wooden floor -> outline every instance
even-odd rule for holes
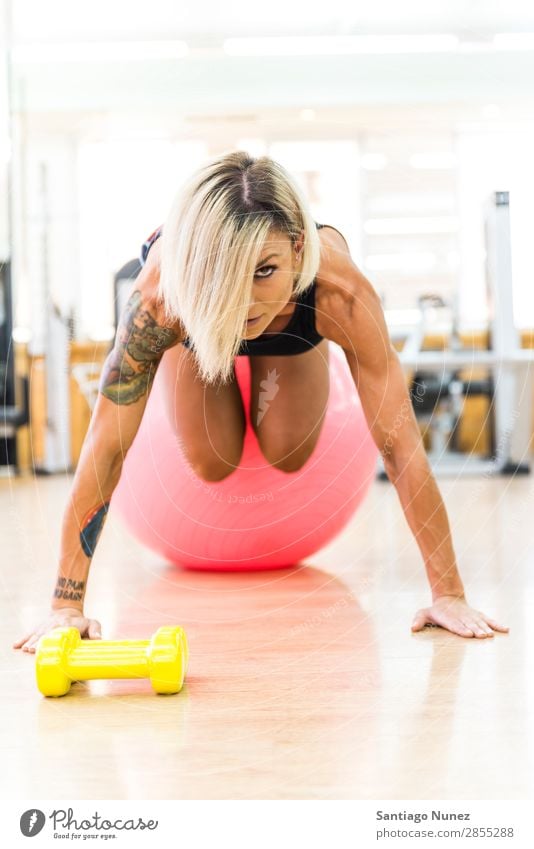
[[[68,476],[0,481],[0,529],[2,542],[1,663],[3,709],[0,736],[3,798],[53,799],[527,799],[534,793],[534,478],[440,480],[452,524],[460,567],[470,603],[510,626],[510,632],[485,639],[464,639],[436,627],[413,635],[410,628],[415,609],[430,603],[423,564],[402,513],[395,490],[388,482],[377,482],[348,530],[301,568],[253,574],[207,574],[179,571],[136,543],[110,512],[91,570],[86,613],[102,621],[104,638],[147,637],[161,624],[181,624],[188,633],[191,654],[187,682],[181,694],[167,697],[154,695],[147,681],[99,681],[75,684],[66,698],[44,699],[33,683],[35,656],[11,649],[12,641],[44,616],[55,579],[61,517],[71,483]]]

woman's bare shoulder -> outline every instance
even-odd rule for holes
[[[165,314],[164,303],[158,291],[160,275],[160,242],[158,238],[152,245],[146,257],[145,263],[142,267],[135,282],[134,291],[138,291],[140,295],[141,308],[149,313],[157,326],[172,331],[179,343],[187,336],[180,318],[170,320]]]
[[[368,345],[375,334],[380,337],[384,334],[378,332],[377,319],[383,314],[380,299],[373,286],[358,267],[351,256],[347,241],[340,231],[328,224],[320,230],[321,248],[320,266],[316,276],[315,306],[316,310],[315,320],[318,333],[346,349],[353,349],[358,339]]]

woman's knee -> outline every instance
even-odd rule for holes
[[[312,438],[307,440],[300,444],[295,444],[295,441],[281,439],[277,434],[271,434],[257,440],[261,451],[266,460],[274,467],[282,471],[289,473],[299,471],[310,458],[317,444],[318,438],[318,434]]]
[[[233,458],[223,458],[201,452],[188,452],[188,461],[195,472],[197,476],[208,482],[215,482],[223,480],[231,475],[238,467],[241,459],[242,451]]]

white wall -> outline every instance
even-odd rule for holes
[[[115,137],[95,139],[90,133],[17,136],[18,176],[16,199],[15,279],[16,325],[32,328],[36,348],[42,344],[45,285],[63,313],[75,310],[78,338],[110,338],[113,321],[113,275],[123,263],[138,255],[142,242],[163,221],[179,184],[207,155],[249,143],[254,152],[268,152],[296,176],[308,198],[316,220],[336,226],[347,236],[353,257],[383,296],[389,310],[412,308],[419,293],[433,291],[450,300],[458,289],[461,324],[464,328],[482,326],[486,317],[483,227],[483,204],[491,190],[510,190],[515,309],[518,326],[534,326],[534,305],[530,253],[530,206],[534,188],[530,159],[534,141],[533,125],[500,123],[493,130],[458,124],[454,131],[416,133],[402,128],[383,133],[355,131],[349,139],[283,139],[280,126],[277,140],[237,133],[217,146],[215,133],[182,141],[160,138]],[[443,170],[413,168],[414,155],[454,152],[455,164]],[[369,235],[367,229],[385,220],[399,231],[415,219],[429,224],[428,231]],[[377,152],[393,159],[381,172],[368,171],[363,166]],[[43,162],[47,167],[48,197],[45,209],[40,182]],[[458,224],[450,232],[434,233],[431,226],[449,220]]]
[[[532,253],[532,199],[534,195],[534,170],[532,166],[532,152],[534,148],[534,123],[526,121],[513,125],[498,125],[492,130],[466,127],[459,130],[456,142],[458,161],[457,183],[460,224],[460,264],[458,282],[461,299],[461,308],[465,323],[476,324],[485,318],[484,311],[486,283],[484,266],[485,252],[482,212],[483,206],[490,193],[499,190],[510,191],[510,223],[511,229],[513,289],[515,321],[518,327],[534,327],[534,295]]]
[[[113,274],[127,261],[138,256],[143,242],[165,218],[175,193],[183,179],[202,162],[206,154],[206,145],[202,142],[173,142],[162,140],[110,140],[104,141],[81,141],[78,152],[77,165],[79,232],[78,276],[80,281],[79,324],[79,335],[105,339],[109,335],[114,318],[113,295]]]

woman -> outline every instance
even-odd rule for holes
[[[258,409],[259,383],[268,370],[277,369],[279,390],[267,417],[250,415],[263,454],[275,467],[291,473],[305,464],[317,443],[329,390],[328,339],[343,347],[373,438],[383,456],[386,473],[396,488],[408,522],[421,551],[431,589],[432,605],[417,612],[411,630],[421,630],[426,624],[440,626],[461,636],[483,638],[509,629],[468,605],[455,559],[446,510],[429,466],[397,354],[389,339],[380,301],[372,286],[353,262],[345,239],[336,228],[314,223],[297,185],[284,168],[266,156],[254,159],[241,150],[214,159],[193,175],[178,194],[163,228],[154,232],[143,247],[142,267],[121,317],[115,343],[103,366],[98,398],[84,443],[63,521],[59,572],[48,618],[12,645],[34,653],[39,636],[55,626],[75,626],[85,638],[101,638],[101,623],[84,615],[83,605],[89,567],[126,454],[139,427],[157,368],[162,369],[170,413],[187,456],[199,477],[220,481],[240,464],[246,419],[233,365],[235,355],[251,356],[251,412]]]

